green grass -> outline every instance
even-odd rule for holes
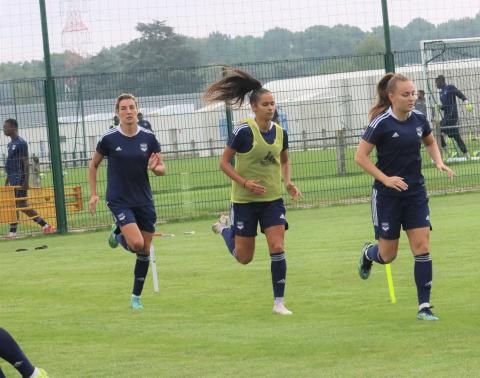
[[[368,282],[357,277],[356,267],[360,245],[372,235],[369,204],[290,211],[288,217],[291,227],[286,240],[288,256],[287,305],[295,314],[289,318],[270,314],[272,302],[269,258],[263,236],[258,237],[256,258],[249,266],[241,266],[228,255],[220,238],[209,230],[212,219],[162,225],[159,230],[177,234],[173,239],[156,239],[161,293],[154,295],[150,275],[145,287],[143,312],[135,313],[128,307],[134,260],[132,255],[107,248],[105,232],[31,238],[0,242],[0,324],[15,335],[33,362],[46,369],[52,377],[284,377],[475,376],[480,370],[480,303],[478,299],[478,215],[480,211],[480,193],[436,197],[431,199],[432,222],[431,249],[434,267],[433,303],[441,321],[432,323],[416,321],[416,294],[413,278],[413,260],[403,235],[398,259],[392,265],[398,304],[389,304],[384,268],[376,265]],[[7,377],[16,376],[12,368],[0,360]],[[32,249],[43,244],[49,245],[47,250]],[[197,234],[189,236],[182,232],[195,230]],[[29,252],[14,252],[18,248],[28,248]]]

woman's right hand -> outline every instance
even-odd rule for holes
[[[385,186],[396,190],[400,192],[402,191],[406,191],[408,189],[408,185],[407,184],[402,177],[394,176],[390,176],[385,179],[383,183]]]
[[[265,195],[266,193],[266,188],[263,186],[259,184],[260,180],[246,180],[244,184],[245,189],[246,189],[251,192],[258,195]]]
[[[93,195],[90,197],[89,204],[89,212],[93,215],[94,215],[96,211],[96,207],[99,200],[99,198],[97,195]]]

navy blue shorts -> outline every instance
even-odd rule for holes
[[[153,204],[144,206],[134,207],[122,207],[113,205],[106,203],[112,213],[115,222],[119,227],[127,225],[127,224],[136,223],[140,230],[152,233],[155,232],[156,217],[156,213]]]
[[[394,240],[399,239],[401,227],[405,230],[428,227],[431,229],[430,217],[428,204],[429,200],[425,190],[421,190],[409,196],[399,196],[385,195],[373,188],[372,195],[372,217],[376,239],[383,238],[381,239]]]
[[[457,125],[457,120],[455,119],[445,119],[445,118],[441,120],[440,125],[440,131],[449,137],[454,137],[458,135],[460,135],[459,128]]]
[[[15,198],[22,198],[27,197],[27,190],[20,188],[14,188]],[[27,207],[27,200],[25,199],[21,199],[23,200],[16,200],[16,207],[18,208]]]
[[[231,210],[231,219],[232,225],[235,235],[247,237],[253,237],[257,235],[257,225],[260,224],[260,228],[263,233],[266,228],[278,225],[285,225],[285,229],[288,230],[288,223],[285,216],[286,210],[282,199],[281,198],[277,200],[266,202],[253,202],[241,204],[237,203],[232,203]]]

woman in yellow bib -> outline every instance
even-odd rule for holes
[[[273,313],[284,315],[293,314],[284,306],[284,294],[286,278],[286,264],[284,248],[285,230],[289,228],[285,215],[285,208],[282,198],[282,179],[287,190],[293,199],[297,199],[302,194],[291,181],[288,154],[288,137],[286,131],[272,121],[275,111],[275,101],[271,92],[263,87],[259,81],[247,73],[237,69],[232,69],[227,76],[209,86],[203,96],[207,102],[224,101],[229,104],[241,106],[247,95],[255,118],[247,118],[236,126],[224,150],[219,166],[232,181],[231,203],[231,217],[223,216],[212,227],[213,231],[222,235],[231,254],[242,264],[247,264],[252,261],[255,249],[255,241],[258,223],[266,237],[271,259],[271,268],[274,297]],[[235,167],[230,163],[236,155]]]

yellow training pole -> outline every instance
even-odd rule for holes
[[[385,264],[386,273],[388,286],[390,299],[391,303],[394,304],[396,303],[395,291],[394,290],[392,274],[391,269],[391,265],[389,264]]]

